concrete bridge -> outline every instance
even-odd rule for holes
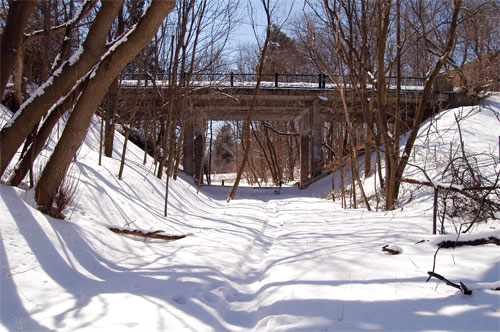
[[[321,174],[323,166],[322,152],[323,126],[325,122],[340,122],[345,121],[339,90],[322,75],[297,75],[269,74],[261,85],[252,117],[256,121],[297,121],[300,129],[300,183],[302,184]],[[249,113],[255,87],[255,81],[248,78],[248,74],[234,74],[212,74],[220,77],[208,80],[206,75],[190,81],[188,97],[182,103],[184,118],[183,168],[186,173],[199,177],[204,151],[204,131],[206,120],[246,120]],[[450,85],[436,84],[432,97],[428,100],[427,111],[429,115],[439,110],[464,105],[470,105],[472,101],[459,94],[455,93]],[[405,109],[405,115],[410,122],[413,117],[421,96],[424,80],[417,78],[404,78],[400,98],[401,107]],[[346,85],[345,89],[350,110],[353,117],[360,121],[364,121],[361,111],[361,104],[352,86]],[[143,81],[140,88],[148,90],[142,103],[159,107],[161,103],[151,89],[151,82]],[[137,81],[132,79],[122,81],[122,95],[126,98],[131,98],[131,88],[137,86]],[[388,78],[390,114],[394,111],[396,96],[396,89],[390,85],[392,78]],[[166,81],[161,79],[155,82],[160,89],[167,89],[168,84],[161,84]],[[293,76],[294,80],[289,79]]]

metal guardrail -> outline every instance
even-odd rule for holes
[[[336,84],[326,75],[322,73],[318,74],[293,74],[271,73],[262,74],[262,86],[269,88],[301,88],[330,89],[335,88]],[[253,73],[232,73],[199,73],[191,75],[189,85],[193,87],[207,86],[230,87],[248,87],[255,86],[257,79],[257,74]],[[149,75],[145,78],[141,77],[141,86],[147,86],[151,85],[151,75],[155,79],[157,84],[162,85],[168,85],[172,80],[172,75],[168,73],[158,73]],[[425,78],[411,77],[402,77],[401,82],[401,86],[412,87],[423,87],[425,82]],[[137,82],[138,77],[138,73],[123,73],[119,75],[122,82],[131,81]],[[396,86],[397,77],[386,77],[386,82],[388,86]],[[176,84],[187,79],[188,75],[186,73],[176,76]],[[366,83],[371,86],[371,81]]]

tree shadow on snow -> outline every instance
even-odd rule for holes
[[[65,321],[77,318],[82,322],[75,328],[82,329],[96,324],[108,314],[109,306],[104,295],[125,293],[139,297],[157,306],[157,330],[168,329],[172,320],[185,321],[188,328],[195,329],[185,318],[194,317],[214,330],[262,329],[279,327],[288,330],[416,330],[427,329],[450,330],[499,330],[498,311],[492,304],[498,303],[498,295],[477,290],[471,298],[452,291],[450,295],[433,299],[367,300],[344,300],[334,299],[340,287],[376,284],[383,284],[391,287],[395,284],[424,283],[424,278],[368,280],[288,280],[280,282],[265,282],[262,278],[276,262],[271,262],[253,275],[238,277],[208,265],[177,264],[158,269],[149,269],[147,263],[123,266],[104,257],[87,243],[77,225],[47,217],[41,226],[23,201],[6,200],[20,232],[45,273],[74,298],[74,304],[54,316],[51,326],[65,327]],[[19,297],[16,284],[3,276],[9,273],[9,265],[2,263],[2,321],[8,328],[15,329],[15,317],[10,317],[14,311],[25,317],[24,330],[49,330],[30,316]],[[293,294],[284,299],[274,293],[281,287],[319,287],[327,292],[326,298],[293,298]],[[95,305],[95,301],[101,302],[102,311],[99,316],[85,319],[84,312],[86,307]],[[134,325],[140,327],[142,317],[123,317],[123,328]],[[103,244],[102,251],[116,250],[111,243]],[[498,263],[487,275],[493,279],[499,268]],[[2,262],[7,263],[5,249],[0,245]],[[55,246],[54,241],[65,250],[66,260]],[[88,272],[84,275],[74,265],[79,265]],[[464,310],[451,310],[456,305],[464,305]],[[68,256],[75,260],[72,264],[67,263]],[[482,320],[474,321],[479,311]],[[4,294],[8,294],[8,303],[4,303]],[[260,286],[254,288],[244,287],[252,284]],[[54,231],[52,237],[45,229]],[[180,312],[175,314],[173,307]],[[462,280],[467,284],[471,280]],[[290,257],[298,255],[293,252]]]

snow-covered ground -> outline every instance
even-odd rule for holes
[[[435,279],[426,283],[427,271],[431,270],[437,241],[451,236],[431,236],[432,191],[422,189],[409,200],[410,185],[403,187],[404,205],[392,212],[341,209],[339,203],[318,198],[330,190],[331,179],[325,178],[303,191],[296,188],[240,188],[235,199],[228,204],[225,200],[231,187],[204,186],[198,194],[187,175],[171,182],[168,217],[163,216],[164,183],[154,176],[151,164],[142,165],[143,152],[129,143],[123,181],[117,179],[122,138],[118,136],[113,158],[103,158],[102,166],[97,166],[99,124],[96,119],[70,172],[79,185],[73,203],[65,212],[69,220],[56,220],[42,214],[34,207],[32,191],[0,185],[0,194],[1,330],[14,331],[249,331],[345,331],[358,330],[381,331],[500,331],[500,292],[489,290],[500,286],[500,251],[494,244],[439,250],[435,271],[457,283],[461,281],[474,291],[469,297]],[[474,110],[462,124],[466,146],[474,151],[497,152],[498,147],[500,96],[489,98],[489,105]],[[431,165],[440,164],[435,152],[445,155],[450,141],[457,142],[453,115],[471,109],[449,110],[423,127],[413,162],[423,165],[423,158],[430,158],[428,171],[433,174]],[[188,235],[181,240],[170,242],[122,236],[108,231],[109,226]],[[500,224],[495,220],[474,228],[472,235],[461,235],[462,240],[480,235],[500,237]],[[385,244],[403,252],[394,256],[381,251]],[[422,175],[410,166],[406,176],[417,178]],[[436,137],[427,140],[423,134],[434,133]],[[374,188],[368,179],[365,187]]]

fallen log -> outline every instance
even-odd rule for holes
[[[440,280],[445,282],[446,284],[450,286],[458,289],[465,295],[470,295],[472,294],[472,290],[468,289],[465,284],[464,284],[461,282],[458,284],[452,282],[444,277],[443,276],[431,271],[428,272],[429,277],[427,280],[428,282],[431,277],[434,277]]]
[[[478,239],[466,241],[451,241],[449,240],[440,242],[438,245],[441,248],[454,248],[458,246],[464,246],[466,245],[475,246],[487,244],[493,244],[500,245],[500,239],[493,237],[487,237],[489,238]]]
[[[115,233],[125,235],[130,235],[147,238],[160,239],[166,241],[172,241],[181,239],[185,237],[187,236],[185,235],[168,235],[158,234],[165,232],[162,230],[158,230],[150,232],[145,232],[137,230],[133,230],[121,229],[112,227],[108,227],[109,230]]]

